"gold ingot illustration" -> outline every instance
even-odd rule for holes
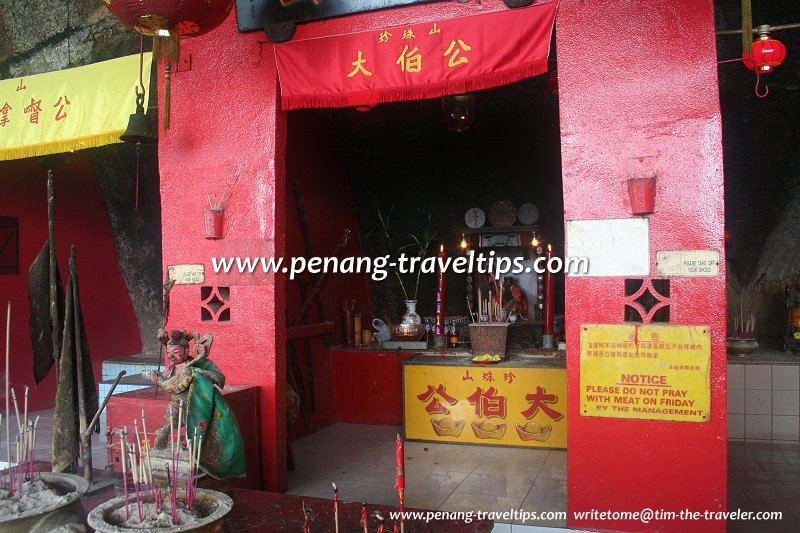
[[[492,439],[501,440],[505,434],[507,423],[495,423],[489,420],[485,420],[480,422],[472,421],[471,424],[473,431],[476,437],[482,439]]]
[[[436,434],[440,436],[459,437],[464,428],[467,421],[464,420],[454,420],[450,418],[443,418],[441,419],[431,419],[431,424]]]
[[[547,441],[553,428],[549,425],[541,426],[538,423],[530,421],[523,425],[515,424],[516,430],[519,437],[522,441],[536,441],[543,442]]]

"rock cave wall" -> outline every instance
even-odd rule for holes
[[[139,204],[136,209],[136,164],[134,147],[122,144],[116,144],[90,150],[89,157],[97,177],[112,233],[121,271],[136,313],[142,339],[142,352],[157,353],[159,348],[154,333],[161,324],[161,262],[160,205],[157,153],[155,145],[147,146],[142,150],[138,188]],[[137,53],[140,46],[139,34],[126,27],[110,14],[101,0],[46,0],[34,2],[11,0],[0,0],[0,79],[27,76],[75,67]],[[148,116],[155,121],[155,98],[153,94],[148,107]],[[131,113],[136,104],[131,96]],[[46,166],[48,158],[40,158]]]

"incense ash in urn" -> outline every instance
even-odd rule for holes
[[[130,529],[163,533],[202,530],[214,531],[217,525],[221,526],[223,517],[232,509],[233,501],[226,494],[206,489],[196,489],[195,495],[194,509],[186,509],[185,493],[177,499],[174,514],[169,499],[165,500],[157,510],[155,501],[141,502],[142,517],[140,521],[139,509],[136,500],[130,499],[126,508],[124,497],[115,498],[97,507],[89,514],[88,524],[97,531],[103,533],[119,532],[121,530]],[[177,523],[172,522],[177,517]]]
[[[10,492],[4,480],[4,488],[0,489],[0,530],[7,532],[25,532],[37,530],[53,530],[60,527],[69,528],[64,530],[83,531],[85,514],[80,504],[80,498],[88,490],[89,484],[83,478],[71,474],[47,472],[42,472],[33,479],[18,484],[15,491]]]

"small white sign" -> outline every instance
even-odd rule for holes
[[[649,221],[645,218],[632,218],[630,219],[583,220],[567,221],[567,256],[574,258],[586,257],[588,261],[588,271],[569,275],[579,277],[646,276],[650,274],[649,253]]]
[[[204,282],[204,264],[185,264],[183,265],[168,265],[168,275],[169,279],[174,280],[176,284],[200,284]]]
[[[683,250],[679,251],[661,251],[657,252],[656,265],[658,275],[665,276],[688,277],[706,277],[717,276],[719,273],[719,252],[710,250]]]

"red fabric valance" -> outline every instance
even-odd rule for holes
[[[528,7],[419,24],[397,26],[364,32],[276,44],[275,51],[281,87],[283,109],[360,106],[392,101],[415,100],[494,87],[546,72],[552,31],[557,5],[556,1]]]

